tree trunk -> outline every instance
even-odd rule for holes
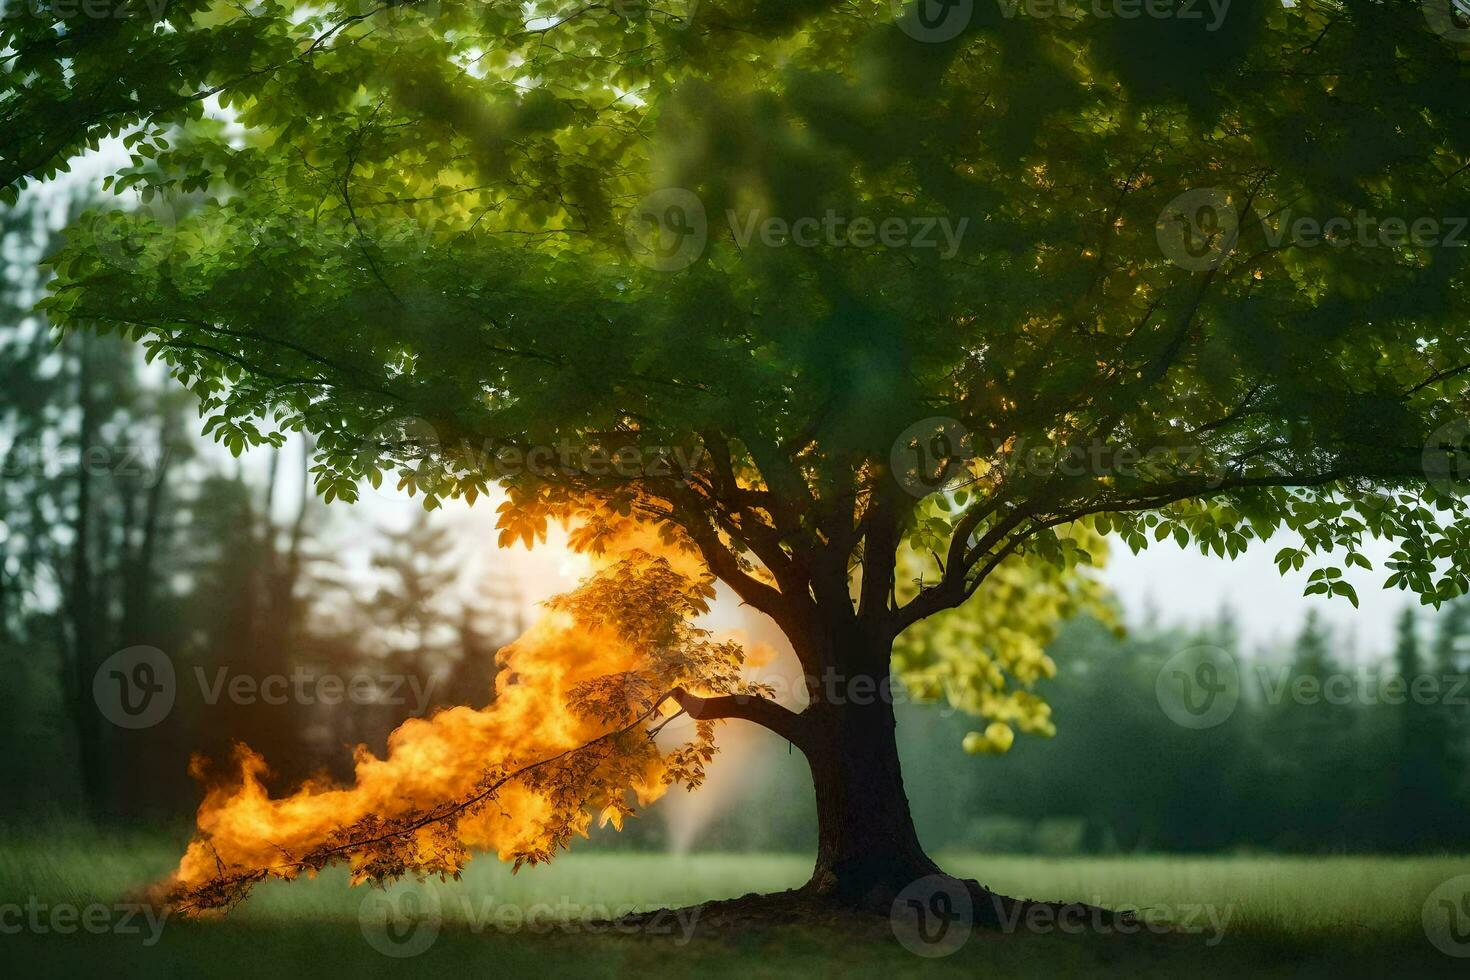
[[[915,880],[942,872],[924,851],[917,837],[903,783],[887,675],[879,679],[867,675],[845,680],[826,703],[814,704],[804,716],[811,724],[806,752],[814,782],[818,819],[817,863],[807,890],[847,905],[888,910],[898,893]]]
[[[742,719],[764,726],[800,748],[808,760],[813,780],[818,820],[817,858],[811,879],[800,891],[769,897],[774,903],[765,914],[790,914],[790,896],[893,917],[895,924],[916,915],[915,928],[927,944],[926,912],[949,919],[964,918],[983,927],[1012,931],[1030,908],[1045,907],[1048,915],[1090,916],[1096,922],[1133,922],[1130,912],[1117,913],[1079,903],[1033,902],[1001,895],[972,880],[948,875],[926,854],[918,838],[902,779],[889,667],[889,645],[864,635],[855,622],[828,635],[839,640],[824,648],[800,650],[807,676],[808,706],[799,715],[766,698],[746,695],[696,696],[680,688],[670,692],[682,709],[697,720]],[[751,896],[724,903],[723,916],[760,915],[761,897]],[[821,677],[810,674],[813,664],[827,664]]]
[[[93,559],[94,539],[91,456],[99,425],[93,390],[93,370],[90,337],[84,332],[79,340],[77,386],[80,415],[78,435],[79,455],[68,586],[67,605],[71,651],[68,676],[65,680],[71,695],[68,702],[76,736],[82,792],[88,812],[96,819],[106,815],[106,775],[100,719],[93,695],[93,675],[98,665],[98,629],[100,607],[96,601]]]

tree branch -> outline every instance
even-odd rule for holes
[[[741,719],[760,725],[779,735],[805,751],[808,740],[808,723],[802,716],[773,701],[754,695],[725,695],[707,698],[694,695],[681,688],[675,688],[670,694],[684,711],[697,720]]]

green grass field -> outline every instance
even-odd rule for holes
[[[670,920],[658,936],[591,933],[583,921],[637,909],[672,907],[798,885],[809,871],[807,858],[781,855],[700,855],[687,857],[582,851],[516,876],[490,857],[474,862],[461,882],[399,885],[388,894],[347,887],[342,874],[264,887],[222,922],[154,921],[115,907],[173,863],[175,848],[159,841],[59,835],[57,843],[12,839],[0,845],[0,958],[9,975],[276,976],[295,970],[354,976],[447,976],[479,971],[586,976],[786,976],[798,971],[826,976],[994,975],[1007,976],[1463,976],[1470,962],[1441,952],[1428,940],[1421,917],[1426,898],[1442,882],[1470,871],[1470,860],[1459,858],[1042,858],[947,854],[944,864],[1006,893],[1140,909],[1152,922],[1173,922],[1173,933],[1118,936],[1080,923],[1071,930],[1021,928],[1012,934],[974,932],[950,955],[925,959],[902,947],[883,923],[862,934],[798,926],[686,940],[683,923]],[[426,944],[415,956],[390,956],[375,948],[374,917],[385,898],[399,901],[407,891],[422,907],[437,906],[438,931],[385,947],[398,954]]]

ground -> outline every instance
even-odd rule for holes
[[[943,866],[1011,894],[1083,900],[1112,908],[1135,908],[1158,929],[1172,921],[1173,933],[1123,936],[1088,922],[1020,924],[1012,935],[957,930],[936,948],[908,938],[926,952],[953,947],[948,956],[922,957],[906,949],[887,920],[835,924],[813,922],[749,931],[718,929],[719,912],[670,914],[643,927],[655,935],[627,935],[604,921],[636,909],[671,908],[801,884],[810,866],[803,856],[600,854],[589,848],[516,876],[490,858],[474,862],[461,881],[380,892],[346,888],[343,875],[264,888],[222,922],[152,921],[126,903],[136,888],[170,865],[178,845],[162,839],[55,834],[0,842],[0,959],[9,974],[225,977],[284,976],[296,971],[359,977],[478,975],[492,965],[497,975],[652,976],[1023,976],[1463,976],[1468,961],[1441,954],[1427,939],[1420,917],[1426,897],[1440,883],[1470,870],[1465,858],[1118,857],[1104,858],[942,855]],[[414,916],[401,927],[383,921],[386,902]]]

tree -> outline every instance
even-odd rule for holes
[[[148,214],[98,214],[74,226],[48,309],[65,324],[135,336],[203,401],[207,430],[237,453],[304,428],[317,438],[316,485],[329,501],[388,476],[432,507],[504,487],[503,540],[536,541],[553,519],[577,522],[576,543],[594,551],[631,525],[653,528],[786,632],[807,674],[806,707],[798,713],[748,691],[683,689],[699,672],[659,670],[682,681],[672,697],[698,720],[748,719],[786,738],[810,760],[821,830],[810,895],[884,909],[903,886],[940,870],[919,845],[904,795],[888,695],[892,645],[909,627],[972,598],[1011,561],[1072,570],[1091,559],[1066,527],[1112,533],[1133,550],[1170,538],[1224,558],[1282,529],[1303,540],[1276,555],[1283,572],[1315,564],[1307,592],[1357,599],[1329,552],[1364,567],[1367,538],[1396,541],[1386,583],[1437,603],[1467,591],[1470,525],[1460,493],[1470,340],[1462,320],[1467,259],[1453,219],[1470,205],[1470,65],[1453,23],[1407,2],[1238,3],[1224,20],[1012,17],[986,4],[949,26],[885,4],[709,0],[622,17],[597,6],[566,12],[445,4],[382,26],[366,15],[230,103],[244,141],[210,118],[173,133],[145,127],[112,186],[159,196],[207,188],[209,201],[177,223]],[[934,575],[902,596],[897,557],[905,546],[934,555]],[[398,873],[423,855],[399,850],[368,866]],[[666,652],[699,648],[661,619]],[[697,610],[696,592],[660,610]]]
[[[1442,698],[1428,709],[1434,718],[1427,724],[1439,742],[1434,751],[1435,759],[1444,788],[1440,798],[1447,810],[1446,819],[1451,837],[1470,831],[1470,821],[1465,817],[1470,805],[1470,733],[1470,709],[1466,703],[1465,692],[1470,692],[1470,597],[1461,597],[1446,605],[1435,637],[1431,659],[1431,671],[1436,677]]]
[[[379,625],[384,659],[406,671],[415,668],[432,673],[445,673],[456,656],[459,638],[451,591],[459,572],[448,560],[453,546],[449,528],[430,524],[430,515],[420,512],[411,524],[400,530],[380,529],[385,540],[382,548],[373,555],[371,563],[382,581],[364,612]]]
[[[1313,842],[1331,840],[1339,830],[1338,814],[1365,782],[1342,777],[1344,773],[1353,773],[1363,760],[1355,748],[1364,719],[1349,699],[1345,704],[1333,683],[1340,685],[1346,676],[1340,660],[1332,654],[1335,638],[1316,609],[1309,611],[1291,650],[1289,665],[1264,687],[1269,702],[1263,727],[1264,741],[1275,771],[1269,788],[1281,812],[1290,816],[1293,846],[1308,849]]]
[[[1416,698],[1407,695],[1396,713],[1397,782],[1395,795],[1401,832],[1411,844],[1421,847],[1450,831],[1455,811],[1450,799],[1454,790],[1453,775],[1443,763],[1442,756],[1448,743],[1436,708],[1416,703]],[[1405,609],[1399,620],[1394,658],[1396,671],[1405,691],[1412,692],[1425,674],[1425,665],[1418,633],[1418,618],[1412,609]]]
[[[248,99],[263,79],[286,66],[306,62],[343,27],[389,10],[392,4],[345,11],[334,21],[285,17],[286,7],[262,4],[252,8],[201,0],[104,0],[83,5],[45,0],[9,0],[0,16],[0,204],[15,204],[22,186],[30,179],[44,180],[68,171],[71,157],[139,127],[159,127],[203,117],[205,100],[217,95],[225,106],[233,99]]]
[[[0,352],[4,397],[0,404],[0,528],[0,643],[30,652],[53,673],[69,726],[85,811],[100,818],[125,809],[147,782],[138,771],[117,772],[117,759],[130,749],[139,759],[147,754],[149,733],[118,730],[97,714],[93,676],[110,653],[141,644],[169,646],[181,634],[175,621],[177,590],[158,571],[177,544],[177,472],[190,458],[192,446],[185,435],[188,395],[174,387],[151,387],[143,381],[138,348],[122,339],[80,335],[57,338],[43,319],[28,314],[46,284],[37,260],[60,243],[56,219],[82,212],[83,200],[32,201],[5,216],[4,250],[14,261],[4,279],[0,308],[7,330]]]

